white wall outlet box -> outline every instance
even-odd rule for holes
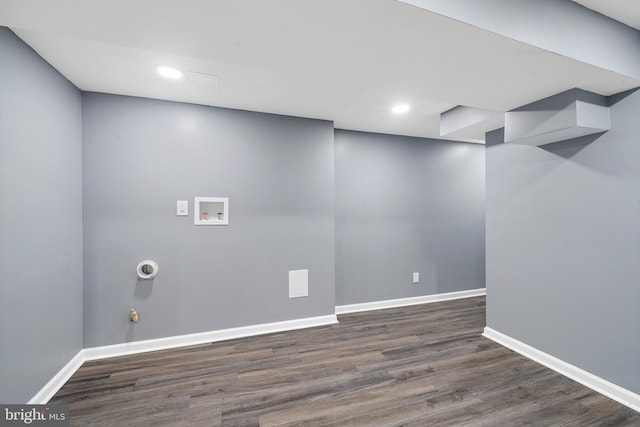
[[[176,205],[177,209],[177,216],[188,216],[188,201],[186,200],[178,200]]]
[[[218,197],[195,197],[194,202],[194,225],[229,225],[229,205],[228,198]]]
[[[413,283],[419,283],[419,272],[414,272],[413,275]]]
[[[293,270],[289,271],[289,298],[306,297],[308,296],[308,269],[302,270]]]

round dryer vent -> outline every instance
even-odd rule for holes
[[[145,260],[138,264],[137,269],[137,274],[139,278],[146,280],[151,279],[157,275],[158,269],[158,265],[156,262],[149,260]]]

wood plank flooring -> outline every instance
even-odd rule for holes
[[[340,324],[90,362],[83,365],[53,399],[52,403],[69,402],[72,426],[434,426],[640,426],[640,414],[480,336],[485,324],[485,299],[479,297],[461,300],[338,316]]]

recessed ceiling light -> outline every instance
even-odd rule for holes
[[[180,71],[176,69],[168,67],[157,67],[157,72],[164,77],[174,79],[179,79],[183,77],[183,72]]]
[[[397,104],[392,107],[392,112],[396,114],[400,114],[408,112],[410,110],[410,106],[407,104]]]

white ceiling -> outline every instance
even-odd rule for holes
[[[65,0],[0,0],[0,25],[8,26],[81,90],[137,96],[297,116],[333,120],[338,128],[424,137],[439,137],[439,114],[458,105],[504,111],[574,87],[609,95],[640,85],[639,81],[554,54],[394,0],[181,0],[111,0],[107,1]],[[188,72],[182,81],[169,81],[154,73],[158,65],[168,65]],[[398,117],[390,113],[391,104],[404,101],[412,105],[411,112]]]

